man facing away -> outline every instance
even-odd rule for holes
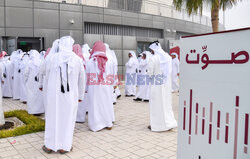
[[[95,132],[101,130],[105,128],[111,131],[113,124],[114,119],[113,98],[113,92],[112,94],[114,80],[112,81],[114,74],[114,69],[112,63],[108,62],[108,58],[106,54],[106,48],[103,42],[97,41],[94,45],[90,55],[90,59],[87,65],[86,69],[87,79],[88,77],[87,84],[87,88],[88,108],[88,125],[90,130]]]
[[[172,60],[170,56],[166,53],[165,53],[161,47],[160,43],[158,41],[154,41],[149,47],[153,55],[150,61],[149,62],[148,71],[148,75],[153,78],[150,79],[154,80],[151,84],[150,101],[150,125],[148,128],[152,131],[166,131],[171,129],[177,126],[177,123],[174,117],[174,114],[172,108],[172,103],[171,84]],[[161,76],[161,80],[157,80],[160,78]]]
[[[46,97],[47,103],[45,115],[45,145],[43,146],[43,150],[48,153],[55,152],[59,151],[62,154],[66,153],[72,150],[72,145],[73,135],[75,124],[77,112],[78,103],[83,99],[85,90],[84,85],[84,67],[81,59],[74,53],[73,54],[72,48],[74,41],[70,36],[65,36],[67,37],[62,37],[59,41],[59,53],[55,54],[51,58],[46,71],[45,70],[48,81],[47,84],[47,88]]]

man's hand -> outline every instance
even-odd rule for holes
[[[4,84],[4,81],[2,81],[2,84]]]
[[[42,86],[41,88],[39,88],[40,91],[44,91],[43,90]]]
[[[177,73],[177,76],[179,76],[179,73]]]
[[[116,87],[118,86],[114,86],[114,89],[118,88]]]

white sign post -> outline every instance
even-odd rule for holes
[[[250,139],[249,125],[250,103],[250,28],[216,33],[184,37],[181,40],[180,92],[179,109],[178,148],[177,159],[250,159]]]

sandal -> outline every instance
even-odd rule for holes
[[[58,150],[60,154],[65,154],[69,152],[69,151],[59,150]],[[70,151],[71,151],[73,150],[73,147],[72,147]]]
[[[53,152],[52,150],[47,148],[46,146],[45,148],[45,144],[42,148],[44,152],[48,153],[49,154]]]

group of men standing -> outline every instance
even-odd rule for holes
[[[146,51],[141,54],[138,60],[134,51],[130,51],[128,55],[129,59],[126,64],[126,68],[125,91],[126,97],[131,97],[136,96],[135,101],[140,101],[149,102],[150,108],[150,126],[147,127],[153,131],[166,131],[171,129],[177,126],[177,125],[172,108],[172,92],[177,92],[179,89],[178,81],[179,71],[179,63],[178,54],[174,53],[170,55],[164,51],[158,41],[155,41],[150,44],[149,48],[150,52]],[[136,94],[136,86],[138,86],[138,91]]]
[[[74,44],[73,37],[66,36],[54,41],[51,48],[46,51],[39,54],[36,50],[32,50],[27,53],[18,50],[13,52],[10,57],[5,57],[0,55],[1,62],[0,73],[3,74],[2,81],[3,97],[13,97],[13,99],[19,99],[23,102],[27,102],[29,114],[38,114],[45,113],[45,143],[42,149],[47,153],[56,152],[64,154],[72,150],[72,145],[75,122],[85,122],[86,114],[88,111],[88,123],[89,129],[95,132],[104,129],[111,130],[115,121],[114,105],[121,94],[118,86],[119,82],[117,76],[118,68],[118,63],[114,51],[110,49],[108,45],[100,41],[95,42],[91,50],[87,43],[82,47],[78,44]],[[172,60],[170,56],[162,50],[159,42],[153,42],[150,46],[151,52],[144,52],[139,63],[133,50],[129,54],[129,60],[126,66],[126,83],[125,96],[134,96],[136,92],[135,82],[128,86],[128,76],[140,79],[139,75],[148,76],[149,84],[139,85],[139,91],[136,99],[140,99],[150,102],[150,129],[153,131],[166,131],[177,126],[172,109],[171,86]]]

